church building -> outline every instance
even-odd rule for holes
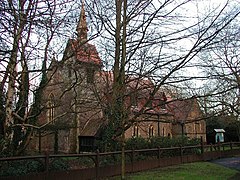
[[[89,151],[95,148],[95,141],[100,135],[107,123],[104,113],[104,99],[112,80],[112,73],[103,71],[103,64],[95,46],[89,42],[87,35],[88,31],[84,6],[82,3],[80,18],[76,28],[77,34],[77,38],[68,40],[62,60],[60,61],[53,59],[50,66],[47,76],[49,83],[43,88],[42,103],[43,110],[39,116],[37,125],[41,127],[39,131],[34,133],[30,146],[31,148],[41,152],[46,151],[54,152],[75,153],[82,151]],[[140,136],[144,138],[148,138],[154,136],[166,136],[171,137],[185,135],[191,138],[201,138],[206,142],[206,128],[205,121],[201,120],[202,114],[196,98],[192,98],[187,100],[180,100],[174,101],[165,92],[157,92],[149,107],[133,122],[131,127],[125,132],[127,138]],[[133,96],[129,97],[129,105],[131,105],[131,114],[138,113],[147,96],[147,90],[155,85],[148,79],[142,79],[139,84],[142,90]],[[128,86],[128,90],[136,86],[133,80]]]

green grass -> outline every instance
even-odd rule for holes
[[[199,162],[195,163],[191,163],[174,166],[156,169],[149,171],[141,172],[127,175],[126,178],[128,180],[167,180],[171,179],[178,180],[182,179],[187,180],[203,180],[201,179],[208,180],[223,180],[228,179],[232,177],[238,173],[238,171],[232,169],[226,168],[222,166],[207,162]],[[110,179],[116,179],[120,179],[120,177],[115,177]]]

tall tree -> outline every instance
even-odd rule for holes
[[[19,1],[15,0],[4,0],[0,2],[1,14],[0,21],[1,39],[1,48],[0,52],[1,62],[0,66],[2,79],[0,88],[2,97],[0,105],[1,105],[1,127],[3,127],[2,136],[3,134],[4,139],[10,141],[10,147],[9,151],[13,154],[18,154],[25,148],[28,141],[26,135],[29,135],[26,130],[31,130],[23,124],[31,124],[30,120],[32,116],[37,116],[38,112],[34,114],[29,111],[36,88],[34,84],[38,82],[39,80],[38,76],[43,72],[43,77],[54,51],[58,51],[61,47],[54,48],[57,41],[61,38],[66,38],[64,33],[63,27],[72,23],[65,20],[71,14],[70,12],[71,8],[67,7],[67,3],[71,3],[71,1],[68,2],[51,0],[44,1],[34,0],[23,0]]]
[[[206,50],[202,56],[201,66],[205,74],[208,79],[204,85],[209,88],[205,93],[208,97],[207,105],[209,110],[210,107],[216,114],[224,116],[234,117],[237,121],[239,120],[240,110],[239,98],[240,92],[240,77],[239,70],[240,66],[239,59],[239,46],[240,48],[239,39],[239,35],[240,29],[237,23],[238,18],[220,33],[216,39],[218,43],[211,46]],[[235,124],[239,127],[238,123]]]
[[[122,150],[124,151],[124,132],[144,110],[151,102],[152,97],[165,85],[173,86],[180,82],[189,80],[193,77],[185,76],[179,76],[178,72],[187,68],[199,52],[218,42],[216,38],[222,30],[226,28],[239,14],[239,10],[235,7],[231,6],[230,2],[206,10],[203,14],[195,13],[194,6],[195,1],[186,0],[180,1],[176,1],[168,0],[164,1],[156,0],[146,0],[141,1],[133,0],[129,1],[125,0],[107,1],[109,0],[96,1],[90,2],[88,7],[92,10],[90,14],[91,18],[96,26],[97,30],[102,29],[101,35],[102,39],[99,46],[107,53],[106,56],[105,64],[109,66],[108,68],[113,70],[113,88],[110,90],[112,97],[108,103],[109,117],[112,136],[122,135]],[[131,93],[125,89],[131,81],[130,77],[137,77],[139,81],[144,78],[151,79],[155,84],[149,93],[148,99],[145,104],[139,112],[133,116],[129,116],[130,106],[127,107],[123,102]],[[122,177],[124,180],[124,152],[121,158],[123,158]],[[196,1],[197,5],[196,12],[200,6],[204,10],[203,5]]]

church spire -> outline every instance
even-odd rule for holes
[[[77,27],[76,32],[77,30],[77,36],[79,40],[83,41],[87,41],[87,31],[88,31],[86,19],[84,4],[84,0],[82,0],[82,5],[81,10],[80,17]]]

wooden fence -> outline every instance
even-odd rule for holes
[[[26,175],[14,176],[10,173],[4,176],[0,177],[0,179],[15,180],[15,179],[22,180],[28,179],[41,180],[55,180],[73,179],[71,180],[80,179],[98,179],[118,175],[121,173],[121,167],[120,163],[121,153],[120,151],[117,152],[97,153],[69,154],[61,154],[51,155],[49,154],[34,156],[12,157],[0,158],[0,170],[3,175],[6,170],[6,167],[10,166],[15,162],[22,162],[22,166],[26,165],[30,166],[30,170],[35,165],[27,162],[38,162],[42,168],[41,172],[30,172]],[[156,168],[199,161],[205,161],[237,155],[240,155],[240,143],[239,142],[223,143],[215,145],[203,145],[181,147],[163,148],[132,150],[125,150],[126,158],[126,172],[128,173],[141,171]],[[59,162],[56,163],[58,167],[54,169],[53,166],[54,162]],[[65,164],[69,165],[66,167],[60,167]],[[16,171],[16,169],[12,169],[12,171]],[[64,164],[59,163],[63,161]],[[65,170],[58,170],[62,168]]]

